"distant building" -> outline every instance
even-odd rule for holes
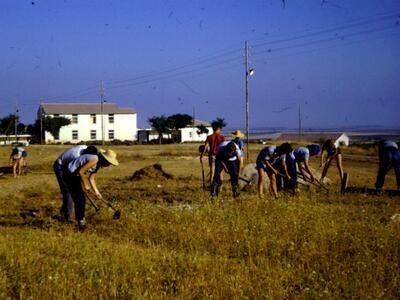
[[[307,132],[300,135],[297,133],[283,133],[279,135],[276,139],[278,141],[303,141],[313,143],[320,143],[329,139],[333,141],[336,146],[343,145],[349,146],[350,141],[349,136],[345,133],[341,133],[319,132],[313,132],[311,133]]]
[[[16,135],[12,134],[14,135],[0,135],[0,144],[7,145],[17,144],[21,144],[25,146],[29,145],[29,143],[31,139],[31,135],[27,134],[20,134]]]
[[[137,132],[137,113],[131,108],[120,108],[114,103],[104,103],[102,111],[101,103],[42,103],[39,108],[38,115],[39,120],[42,112],[42,117],[54,117],[61,116],[71,119],[71,124],[61,127],[58,141],[76,143],[83,141],[87,142],[90,141],[101,140],[104,133],[104,141],[111,141],[116,139],[121,140],[127,140],[131,141],[136,140]],[[45,142],[55,142],[54,137],[46,130],[44,138]]]
[[[211,124],[205,121],[195,119],[194,124],[193,123],[184,128],[182,128],[177,131],[172,132],[169,134],[163,134],[162,139],[172,139],[177,142],[183,143],[184,142],[201,142],[205,141],[206,137],[207,137],[208,133],[199,133],[199,129],[197,127],[201,125],[205,126],[208,130],[210,134],[212,130]],[[139,144],[157,143],[159,137],[158,132],[154,129],[139,129],[137,135]]]

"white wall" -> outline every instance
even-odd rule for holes
[[[196,128],[197,127],[193,128],[188,127],[186,128],[181,129],[181,142],[204,142],[206,139],[208,134],[204,133],[199,135],[197,132],[198,129]],[[209,132],[212,132],[212,128],[211,127],[207,127],[209,130]]]
[[[340,144],[345,144],[343,145],[349,146],[350,140],[347,134],[342,134],[335,142],[335,146],[340,146]]]
[[[96,115],[96,124],[93,123],[90,114],[83,114],[78,116],[78,122],[75,124],[71,124],[67,126],[63,126],[60,130],[60,135],[58,141],[76,143],[80,141],[102,140],[101,114]],[[109,123],[109,114],[103,114],[104,129],[104,137],[105,141],[109,141],[109,130],[114,130],[114,139],[125,140],[136,140],[137,136],[137,114],[114,114],[114,123]],[[45,142],[53,142],[54,138],[49,132],[45,132]],[[72,133],[74,130],[78,130],[78,138],[72,141]],[[91,140],[91,131],[96,129],[96,138]],[[72,115],[59,115],[71,119],[72,119]],[[55,116],[51,115],[49,116],[53,117]]]

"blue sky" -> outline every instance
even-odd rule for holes
[[[152,1],[32,0],[1,0],[0,5],[0,79],[2,83],[0,91],[0,117],[12,113],[18,106],[22,122],[30,123],[34,121],[39,102],[95,102],[100,100],[99,85],[103,79],[107,101],[135,108],[138,112],[139,126],[146,127],[148,118],[155,115],[181,113],[195,114],[197,118],[210,121],[218,117],[224,117],[230,127],[244,128],[245,124],[245,86],[244,41],[248,40],[250,47],[250,67],[256,69],[249,81],[250,127],[296,127],[298,122],[298,107],[302,111],[303,127],[308,128],[365,125],[399,126],[400,100],[400,58],[400,2],[396,0],[306,0],[285,0],[246,1],[183,1]]]

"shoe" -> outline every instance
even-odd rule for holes
[[[233,185],[235,186],[232,186],[233,197],[235,198],[239,196],[240,194],[239,190],[238,185]]]
[[[213,197],[218,196],[219,190],[219,185],[217,183],[213,183],[215,184],[212,184],[211,191],[211,197]]]
[[[81,233],[82,232],[86,229],[86,220],[84,219],[80,220],[78,222],[78,229]]]

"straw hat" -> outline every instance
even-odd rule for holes
[[[99,152],[109,163],[116,166],[120,164],[119,163],[116,157],[117,156],[115,152],[114,151],[109,149],[105,150],[104,149],[100,149]]]
[[[243,138],[245,135],[239,130],[237,130],[233,132],[232,131],[231,135],[236,138]]]

